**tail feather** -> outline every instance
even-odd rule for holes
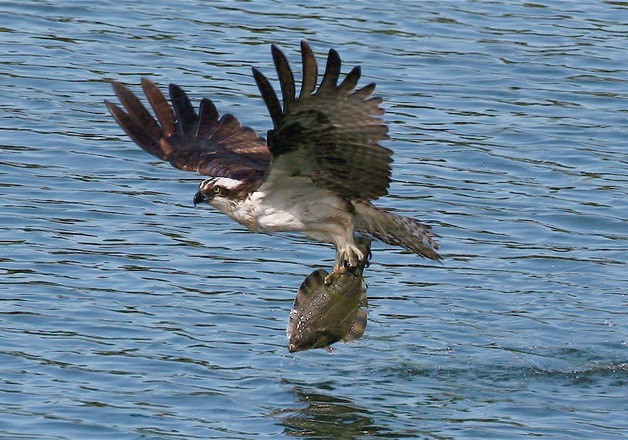
[[[365,202],[358,202],[354,204],[357,213],[356,220],[356,229],[384,242],[391,245],[395,245],[403,247],[421,256],[434,260],[440,260],[443,258],[435,251],[440,248],[433,238],[438,235],[431,232],[431,227],[421,223],[411,218],[401,216],[376,207],[369,203]]]

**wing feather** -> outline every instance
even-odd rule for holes
[[[282,110],[281,105],[275,91],[267,78],[257,69],[254,66],[252,69],[255,80],[274,124],[279,121],[282,115]],[[276,124],[274,128],[277,128]]]
[[[172,108],[161,91],[155,83],[146,78],[142,78],[141,84],[147,98],[161,126],[163,134],[167,136],[172,136],[175,132],[176,117]]]
[[[354,98],[359,99],[365,99],[365,100],[370,97],[373,93],[376,87],[376,83],[370,83],[365,86],[357,90],[353,93]],[[376,99],[378,98],[374,98],[372,99]]]
[[[343,93],[348,93],[353,90],[354,90],[361,76],[361,70],[360,66],[355,66],[343,80],[339,86],[339,90]]]
[[[268,131],[268,145],[273,158],[268,175],[276,171],[281,175],[304,176],[311,178],[313,182],[349,199],[371,200],[387,194],[391,174],[392,151],[381,146],[380,142],[388,138],[386,126],[380,116],[385,112],[380,106],[381,98],[373,97],[375,83],[355,90],[361,75],[360,67],[353,68],[338,85],[341,73],[341,58],[335,50],[329,50],[324,73],[320,85],[316,89],[318,68],[312,49],[304,40],[301,44],[301,55],[303,66],[303,77],[299,97],[295,99],[295,80],[287,59],[274,45],[272,51],[282,93],[283,108],[269,80],[255,68],[254,76],[273,121],[273,130]]]
[[[253,129],[242,125],[238,119],[229,114],[220,116],[213,102],[206,98],[202,99],[197,114],[186,93],[178,86],[173,84],[169,85],[170,104],[154,82],[144,78],[141,85],[156,117],[153,117],[137,96],[121,83],[114,82],[112,86],[122,106],[106,101],[106,106],[118,123],[132,139],[143,149],[178,168],[212,176],[221,176],[247,180],[253,185],[259,185],[269,165],[271,156],[264,139],[258,136]]]
[[[290,107],[295,98],[295,83],[293,73],[285,56],[275,45],[271,45],[271,51],[276,69],[280,82],[284,108]]]
[[[192,129],[198,121],[198,117],[186,93],[178,86],[174,84],[169,84],[169,93],[172,105],[175,115],[177,123],[176,126],[178,136],[185,137],[194,130]]]
[[[303,71],[303,77],[301,91],[299,97],[304,97],[309,95],[315,90],[318,79],[318,68],[316,60],[312,50],[308,43],[302,40],[301,44],[301,48]]]
[[[138,98],[125,87],[118,83],[114,83],[113,86],[115,92],[119,98],[121,103],[128,113],[132,113],[136,116],[134,118],[141,127],[154,139],[159,139],[160,135],[161,129],[150,113],[148,111],[142,104]]]
[[[112,115],[121,127],[123,127],[126,132],[138,145],[142,145],[145,150],[154,155],[160,157],[162,152],[158,138],[154,137],[152,133],[143,125],[138,120],[131,117],[126,112],[116,105],[107,101],[106,104]]]
[[[219,114],[215,106],[211,100],[207,98],[203,98],[200,103],[199,108],[199,113],[198,124],[194,136],[202,138],[210,138],[213,132],[213,123],[219,118]]]
[[[337,86],[337,81],[340,75],[341,65],[341,60],[339,54],[334,49],[330,49],[328,55],[325,72],[319,89],[318,93],[333,93]]]

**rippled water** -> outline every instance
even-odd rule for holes
[[[259,437],[356,438],[624,438],[628,425],[627,208],[627,3],[618,1],[460,2],[302,2],[154,2],[25,1],[0,5],[0,425],[1,438],[248,438]],[[252,64],[271,74],[269,43],[278,43],[295,63],[299,39],[307,38],[320,55],[333,45],[349,67],[361,63],[366,81],[376,81],[387,108],[396,161],[391,195],[379,203],[429,222],[441,236],[443,266],[377,243],[369,272],[369,324],[364,338],[350,345],[338,345],[331,355],[321,350],[288,355],[284,331],[295,290],[313,268],[331,266],[333,250],[297,237],[251,234],[213,210],[191,206],[199,177],[170,168],[140,150],[121,132],[101,103],[112,96],[110,79],[137,84],[141,76],[182,85],[197,100],[206,95],[263,133],[270,122],[250,74]]]

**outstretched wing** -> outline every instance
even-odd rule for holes
[[[220,117],[212,101],[206,98],[202,100],[197,114],[185,92],[179,87],[173,84],[169,85],[170,104],[155,83],[143,77],[142,88],[155,114],[155,119],[135,95],[125,86],[117,82],[113,82],[113,88],[123,108],[105,100],[105,104],[118,123],[133,140],[146,151],[182,170],[198,172],[205,175],[245,179],[253,184],[259,183],[269,166],[271,155],[264,139],[258,136],[253,129],[242,125],[234,116],[227,114]]]
[[[317,63],[308,42],[301,41],[303,76],[300,94],[296,98],[294,75],[285,56],[276,46],[272,45],[272,53],[281,88],[283,107],[266,77],[254,68],[254,76],[273,121],[274,128],[268,132],[268,143],[273,159],[269,172],[271,176],[275,170],[293,176],[307,176],[314,182],[346,198],[374,199],[387,194],[391,174],[392,152],[378,143],[388,138],[387,128],[381,117],[385,111],[379,107],[382,101],[380,97],[371,97],[376,85],[372,83],[356,90],[361,73],[359,67],[353,68],[338,85],[342,60],[333,48],[329,51],[325,72],[317,90],[318,74]]]

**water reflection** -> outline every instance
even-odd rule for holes
[[[320,438],[353,439],[363,438],[369,435],[382,435],[391,434],[389,429],[377,425],[373,417],[366,408],[360,406],[349,399],[306,389],[301,386],[294,386],[292,390],[296,401],[305,406],[299,410],[288,410],[279,414],[281,418],[280,423],[285,429],[283,433],[291,437]]]

